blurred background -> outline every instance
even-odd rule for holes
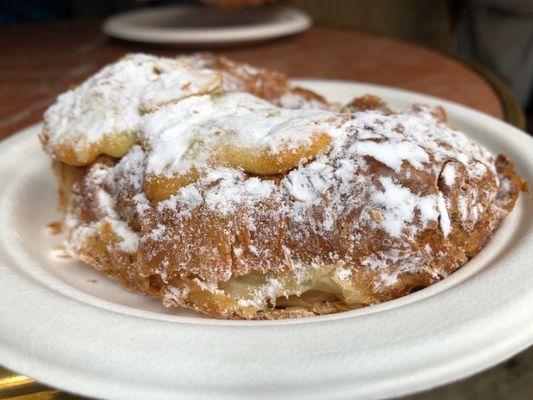
[[[295,0],[290,2],[307,12],[316,25],[361,30],[393,37],[422,45],[458,57],[495,74],[503,79],[511,89],[514,96],[526,112],[529,131],[533,132],[533,0],[328,0]],[[164,4],[196,4],[195,0],[160,1],[138,0],[1,0],[0,5],[0,27],[29,22],[78,19],[101,18],[127,10],[158,6]],[[273,0],[221,0],[218,2],[233,6],[244,2],[256,4]]]
[[[528,133],[533,133],[533,0],[315,0],[294,0],[289,3],[305,11],[313,20],[316,26],[339,28],[388,36],[439,52],[465,63],[485,76],[493,75],[505,82],[514,102],[526,112]],[[193,0],[170,1],[126,0],[0,0],[0,27],[10,27],[23,24],[77,19],[102,21],[110,15],[129,10],[153,7],[170,4],[199,4]],[[410,400],[452,399],[466,399],[517,400],[533,398],[533,349],[529,349],[503,364],[463,381],[409,397]],[[245,2],[257,4],[273,0],[202,0],[207,3],[218,2],[226,7]],[[51,101],[49,97],[37,103],[35,110],[39,119],[43,108]],[[25,110],[13,118],[25,118],[29,112]],[[4,116],[11,112],[5,104],[0,104],[0,111],[6,106]],[[0,84],[0,91],[9,92]],[[65,395],[60,398],[76,398]],[[6,60],[10,54],[3,54]]]

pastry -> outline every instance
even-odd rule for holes
[[[51,156],[60,187],[60,197],[67,233],[67,249],[73,256],[102,271],[130,289],[154,296],[168,306],[188,307],[215,318],[271,319],[319,315],[354,309],[394,299],[437,282],[461,267],[483,247],[504,217],[512,210],[520,192],[527,188],[505,156],[494,156],[448,123],[443,109],[419,105],[397,113],[376,96],[364,96],[339,109],[312,92],[290,86],[283,76],[207,54],[168,59],[136,54],[127,56],[60,97],[46,113],[41,141]]]
[[[223,80],[223,86],[226,91],[237,92],[244,92],[252,94],[268,101],[283,108],[298,109],[302,108],[323,109],[329,109],[335,106],[330,104],[321,96],[311,91],[298,87],[291,86],[283,75],[277,72],[269,71],[233,61],[223,56],[217,55],[210,53],[199,53],[188,58],[189,62],[196,68],[215,70],[222,74]]]

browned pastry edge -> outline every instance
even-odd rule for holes
[[[437,272],[438,278],[425,271],[407,272],[401,276],[398,284],[386,290],[376,292],[365,278],[363,270],[358,288],[363,293],[359,304],[347,304],[335,294],[311,291],[299,297],[293,296],[289,299],[277,298],[275,307],[263,310],[239,306],[227,296],[206,291],[198,282],[198,276],[194,273],[181,273],[164,282],[151,265],[143,264],[143,254],[130,254],[112,245],[118,241],[110,226],[99,231],[74,252],[76,257],[112,277],[125,287],[148,294],[161,300],[165,300],[165,286],[171,286],[178,289],[188,287],[188,295],[178,300],[166,301],[167,305],[181,306],[194,309],[210,317],[232,319],[275,319],[327,314],[361,307],[397,298],[430,285],[447,276],[463,265],[485,245],[505,215],[512,210],[521,191],[527,191],[527,185],[516,173],[511,162],[505,156],[498,156],[496,164],[500,186],[496,200],[499,209],[507,211],[498,215],[487,211],[474,226],[466,226],[460,222],[457,201],[457,192],[467,190],[471,182],[459,181],[456,187],[451,188],[439,181],[439,188],[451,205],[449,212],[453,230],[446,241],[436,229],[423,231],[415,241],[422,247],[426,242],[439,256],[432,258],[432,270]],[[98,217],[92,201],[96,195],[96,188],[89,178],[91,169],[101,166],[113,167],[117,161],[109,157],[103,156],[87,167],[74,167],[55,162],[54,166],[60,185],[59,195],[63,211],[76,209],[82,222],[95,221]],[[491,185],[490,181],[481,180],[477,185]],[[377,248],[369,248],[370,253]]]
[[[345,304],[334,296],[328,296],[324,293],[317,293],[329,300],[315,302],[307,300],[303,295],[301,299],[293,298],[291,303],[279,298],[275,308],[260,311],[235,308],[233,302],[224,296],[205,292],[194,280],[195,275],[166,283],[179,288],[186,283],[191,289],[188,298],[173,305],[194,309],[210,317],[234,319],[275,319],[327,314],[356,308],[397,298],[433,284],[438,280],[427,274],[406,274],[402,279],[402,284],[391,291],[381,293],[366,304],[355,306]],[[83,250],[75,254],[82,261],[100,270],[127,288],[145,293],[163,301],[164,293],[161,289],[166,285],[156,274],[146,276],[141,272],[143,268],[138,265],[139,259],[128,253],[110,249],[109,244],[117,240],[111,230],[104,230],[83,246]],[[447,254],[442,260],[436,260],[435,268],[441,268],[442,278],[452,273],[480,251],[493,234],[495,227],[484,218],[474,228],[474,234],[460,227],[458,223],[454,221],[454,230],[450,242],[456,245],[445,245]],[[73,167],[56,163],[55,170],[60,182],[60,198],[63,209],[69,207],[69,194],[73,186],[84,187],[83,181],[91,167]],[[527,190],[526,185],[518,176],[514,170],[511,162],[499,155],[497,164],[499,179],[514,182],[513,191],[498,195],[503,207],[508,210],[512,210],[520,192]],[[421,235],[420,241],[442,246],[437,237]],[[113,164],[112,159],[102,158],[94,163]],[[451,258],[459,261],[449,265],[445,265]]]
[[[300,108],[308,104],[312,104],[314,108],[318,108],[329,109],[331,106],[324,97],[310,90],[290,85],[285,76],[279,72],[266,70],[239,63],[220,55],[209,53],[197,53],[192,58],[198,67],[212,69],[221,73],[224,79],[225,90],[246,92],[264,99],[276,105],[288,108]],[[291,98],[294,104],[287,105],[283,103],[287,96]]]

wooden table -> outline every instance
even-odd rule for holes
[[[366,33],[320,28],[314,28],[298,36],[240,48],[216,49],[234,58],[260,66],[281,71],[292,77],[302,77],[351,80],[394,86],[437,96],[473,107],[499,118],[505,117],[501,99],[491,83],[472,68],[454,59],[422,47]],[[32,123],[39,121],[43,112],[59,93],[97,71],[102,66],[128,52],[143,51],[166,55],[199,50],[133,44],[106,38],[100,31],[98,21],[46,23],[20,25],[0,30],[0,138],[5,137]]]
[[[237,60],[280,71],[291,77],[353,80],[392,86],[430,94],[470,106],[499,118],[504,118],[520,126],[520,109],[497,79],[487,74],[480,75],[476,69],[457,60],[422,47],[366,33],[322,28],[315,28],[297,36],[239,48],[215,49]],[[100,31],[100,21],[29,24],[0,29],[0,140],[27,126],[40,120],[43,112],[54,100],[58,94],[92,74],[105,64],[129,52],[140,51],[168,55],[199,50],[133,44],[106,38]],[[38,393],[40,399],[71,398],[36,383],[25,377],[0,369],[0,398]]]

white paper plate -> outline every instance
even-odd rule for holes
[[[120,399],[246,399],[325,399],[384,398],[422,390],[472,374],[501,361],[533,343],[533,230],[532,226],[533,206],[531,196],[523,195],[512,214],[507,218],[485,249],[459,271],[441,282],[409,296],[373,307],[328,316],[278,321],[222,321],[203,318],[191,312],[166,309],[146,296],[130,292],[81,263],[55,260],[51,255],[51,247],[60,243],[62,238],[47,235],[42,228],[56,217],[56,187],[50,169],[50,161],[41,151],[36,135],[40,126],[34,126],[0,143],[0,328],[0,364],[44,383],[87,396]],[[515,163],[520,175],[533,183],[533,139],[522,132],[498,120],[459,105],[413,93],[382,87],[330,81],[300,81],[306,86],[322,93],[333,100],[346,101],[361,93],[376,93],[396,107],[419,102],[445,105],[452,122],[493,151],[507,154]]]
[[[112,16],[103,24],[103,30],[107,35],[121,39],[143,42],[188,45],[227,45],[271,39],[301,32],[308,29],[312,23],[310,17],[302,11],[291,7],[273,6],[230,11],[226,11],[213,7],[177,6],[168,6],[152,8],[146,8]]]

